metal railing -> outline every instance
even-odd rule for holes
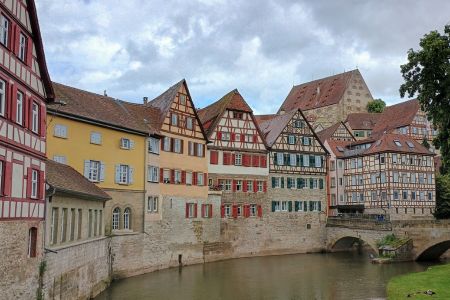
[[[339,219],[354,220],[363,220],[368,221],[385,222],[389,222],[390,218],[389,214],[370,214],[350,213],[340,213],[336,216],[328,217],[331,218]]]

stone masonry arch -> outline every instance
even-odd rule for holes
[[[442,239],[434,240],[430,242],[429,242],[420,248],[416,250],[415,260],[438,260],[446,251],[450,249],[450,240],[449,238],[446,238]]]

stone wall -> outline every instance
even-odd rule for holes
[[[35,299],[38,287],[38,281],[39,267],[42,257],[42,247],[43,243],[42,239],[43,225],[41,220],[33,221],[20,220],[16,221],[2,221],[0,228],[0,251],[2,258],[0,261],[0,299]],[[32,258],[28,257],[28,235],[30,227],[35,227],[38,229],[37,250],[37,256]]]
[[[85,241],[78,243],[55,249],[57,253],[50,252],[46,253],[45,258],[47,269],[44,276],[44,295],[45,299],[62,299],[66,300],[75,299],[89,299],[95,296],[102,291],[109,285],[110,271],[109,255],[110,251],[110,238],[103,237],[98,239]]]

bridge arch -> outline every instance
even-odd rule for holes
[[[339,237],[333,241],[330,245],[329,249],[332,251],[346,250],[351,248],[360,241],[361,241],[363,245],[368,245],[370,248],[373,253],[378,254],[378,247],[377,247],[375,242],[370,239],[359,236],[351,235],[345,235]]]
[[[424,261],[429,260],[438,260],[440,256],[442,256],[446,251],[450,249],[450,239],[448,238],[447,238],[439,240],[435,240],[427,244],[418,251],[415,253],[417,253],[415,259],[416,260]]]

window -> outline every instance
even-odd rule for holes
[[[132,143],[130,139],[126,138],[121,138],[121,147],[122,149],[126,149],[128,150],[133,148],[132,145]]]
[[[37,199],[38,195],[39,185],[39,179],[38,181],[39,176],[39,172],[36,170],[32,170],[31,173],[31,198],[36,199]]]
[[[321,156],[315,156],[315,167],[319,168],[322,167],[322,160]]]
[[[178,126],[178,115],[176,114],[172,114],[171,119],[171,125],[174,126]]]
[[[97,236],[98,222],[98,211],[96,210],[94,210],[94,216],[93,229],[93,233],[94,237]]]
[[[402,145],[400,141],[398,140],[394,140],[395,145],[398,147],[402,147]]]
[[[128,165],[120,165],[116,166],[116,183],[121,184],[131,184],[132,182],[132,168]]]
[[[241,119],[242,121],[243,117],[243,113],[241,112],[240,112],[233,111],[233,118],[236,119]]]
[[[235,165],[238,166],[242,165],[242,154],[238,153],[236,153],[235,156]]]
[[[148,141],[148,152],[150,153],[159,154],[159,139],[154,138],[150,137]]]
[[[113,210],[112,219],[112,229],[114,230],[118,230],[119,228],[120,213],[120,209],[117,207]]]
[[[186,209],[187,207],[186,216],[188,218],[196,218],[197,216],[197,204],[193,203],[186,203]]]
[[[226,204],[225,206],[224,204],[224,216],[227,217],[231,217],[232,213],[232,206],[230,204]]]
[[[321,211],[321,202],[319,201],[310,201],[309,203],[310,207],[309,211]]]
[[[278,177],[272,177],[272,188],[280,188],[280,178]]]
[[[204,151],[203,144],[198,143],[197,145],[196,143],[197,149],[197,155],[198,157],[202,157],[204,156],[203,149]]]
[[[33,227],[29,229],[28,242],[28,257],[33,258],[31,257],[36,257],[37,236],[37,228],[35,227]]]
[[[279,165],[284,165],[284,163],[283,154],[281,153],[275,153],[276,159],[276,164]]]
[[[131,212],[130,208],[125,208],[123,216],[123,228],[127,230],[129,230],[131,228],[130,225]]]
[[[67,126],[59,124],[56,124],[54,128],[54,136],[56,137],[63,138],[67,138]]]
[[[293,135],[289,135],[288,138],[288,142],[290,145],[294,145],[295,143],[295,136]]]
[[[395,164],[397,164],[398,159],[397,154],[392,154],[392,162]]]
[[[242,205],[236,205],[237,215],[238,216],[242,216],[243,209],[241,208],[243,208]]]
[[[171,138],[169,137],[164,137],[163,144],[163,150],[167,152],[170,152],[171,150]]]
[[[192,172],[186,172],[186,184],[188,185],[192,185]]]
[[[295,154],[290,154],[290,165],[292,166],[296,166],[297,164],[297,155]]]
[[[264,190],[264,181],[257,181],[257,191],[259,192],[263,192]]]
[[[0,161],[0,195],[3,195],[3,191],[4,183],[3,184],[4,176],[4,166],[3,161]]]
[[[76,211],[73,207],[71,210],[71,211],[69,227],[69,234],[70,232],[69,240],[72,241],[74,240],[75,230],[75,223]]]
[[[228,132],[222,132],[221,136],[221,140],[228,141],[230,141],[231,137],[230,133]]]
[[[81,239],[82,237],[82,209],[78,209],[78,222],[77,227],[78,225],[77,232],[77,239]]]
[[[65,242],[66,241],[66,237],[67,219],[67,208],[63,208],[62,210],[61,219],[61,242]]]
[[[433,200],[433,193],[432,192],[428,192],[428,200],[431,201]]]
[[[398,190],[394,190],[393,193],[393,199],[395,200],[399,200],[399,191]]]
[[[308,137],[303,137],[303,145],[310,145],[311,143],[310,142],[310,138]]]
[[[253,181],[249,180],[248,182],[247,180],[247,192],[253,192]]]
[[[9,20],[5,17],[6,16],[1,15],[0,34],[0,41],[4,46],[8,47],[9,32],[10,24]]]
[[[242,180],[236,180],[236,191],[238,192],[242,191]]]
[[[88,212],[88,237],[92,237],[93,229],[93,213],[92,209],[89,209]]]
[[[173,140],[174,144],[174,151],[175,153],[179,153],[183,152],[181,150],[181,144],[182,144],[180,139],[175,139]]]
[[[251,217],[255,217],[257,214],[257,205],[255,204],[250,204],[250,215]]]
[[[402,198],[403,200],[407,200],[408,198],[408,191],[402,191]]]
[[[101,145],[102,139],[101,134],[97,132],[91,132],[90,137],[90,143],[92,144]]]
[[[211,218],[212,216],[212,204],[203,204],[202,207],[202,217],[205,218]]]
[[[223,180],[223,190],[227,191],[231,191],[232,187],[232,180],[226,179],[228,180]]]
[[[157,213],[158,211],[158,197],[156,196],[149,196],[147,200],[147,211],[150,213]]]
[[[23,123],[23,93],[19,91],[18,90],[16,97],[17,101],[16,102],[16,123],[20,124],[21,126]]]
[[[99,235],[103,235],[103,231],[102,229],[103,221],[102,223],[103,217],[103,212],[101,209],[99,212],[99,218],[98,229],[98,233]]]
[[[304,124],[302,120],[295,120],[294,125],[295,128],[303,128],[304,126]]]
[[[186,105],[186,95],[182,94],[180,94],[179,97],[179,101],[181,105]]]
[[[174,176],[175,184],[181,184],[181,171],[179,170],[175,170],[174,172]]]
[[[37,103],[33,102],[32,105],[32,128],[31,128],[34,133],[38,133],[39,131],[39,107]]]
[[[100,167],[101,165],[99,161],[96,161],[92,160],[87,162],[89,162],[88,168],[89,166],[88,173],[88,179],[91,181],[95,182],[99,182],[100,180]]]
[[[57,239],[58,217],[58,208],[53,207],[52,209],[51,220],[51,229],[50,227],[51,233],[50,231],[51,244],[54,245],[57,243]]]
[[[386,155],[382,154],[380,156],[380,163],[383,164],[385,163],[385,156]]]
[[[245,136],[244,134],[245,142],[250,143],[257,142],[257,136],[255,135],[250,135],[246,134]]]
[[[193,128],[193,119],[191,117],[187,117],[186,120],[186,128],[190,130],[194,129]]]
[[[6,110],[6,85],[5,81],[1,80],[0,81],[0,116],[5,116]]]
[[[18,56],[20,60],[25,61],[26,57],[27,38],[22,32],[21,32],[19,38],[19,51]]]
[[[204,181],[204,174],[202,173],[197,173],[197,185],[199,186],[203,186],[205,184]]]
[[[307,167],[311,166],[310,165],[309,155],[302,155],[303,157],[303,166]]]
[[[159,168],[155,166],[148,166],[148,181],[151,182],[158,182],[159,180]]]

